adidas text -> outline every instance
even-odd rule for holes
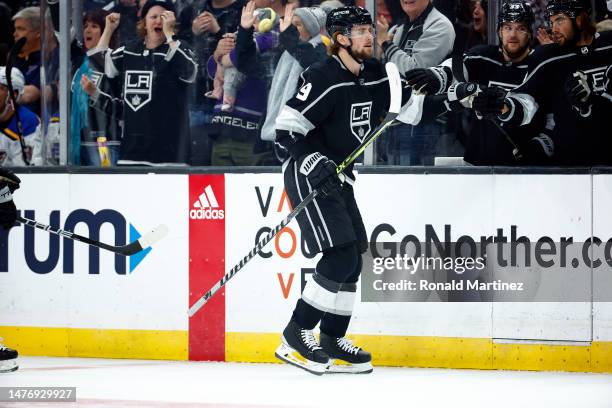
[[[220,209],[206,208],[207,209],[200,208],[198,209],[190,209],[189,215],[191,219],[224,219],[224,210]]]
[[[190,219],[200,219],[198,220],[207,219],[207,220],[214,219],[224,219],[225,214],[223,209],[219,209],[219,204],[212,188],[209,184],[193,204],[192,208],[189,212]]]

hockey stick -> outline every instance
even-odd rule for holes
[[[137,253],[159,241],[167,234],[168,228],[163,224],[146,233],[137,240],[126,245],[120,246],[114,246],[90,239],[86,237],[48,225],[23,217],[17,216],[17,221],[31,227],[36,228],[77,241],[79,241],[95,247],[101,248],[112,252],[126,256],[130,256]]]
[[[26,153],[26,147],[23,134],[23,128],[19,113],[19,106],[15,96],[12,81],[11,73],[14,64],[14,60],[27,41],[27,38],[23,37],[17,41],[9,52],[6,68],[7,84],[14,111],[16,122],[17,135],[20,143],[23,161],[27,167],[30,163]]]
[[[189,310],[189,317],[191,317],[204,306],[207,301],[218,291],[239,271],[253,258],[287,225],[308,205],[310,204],[319,193],[319,190],[314,190],[307,196],[292,210],[286,218],[257,243],[253,249],[245,256],[208,291],[191,306]],[[391,125],[399,113],[401,107],[402,95],[402,89],[400,75],[397,66],[392,63],[386,63],[385,68],[389,82],[390,92],[390,103],[388,113],[382,122],[377,126],[347,158],[336,167],[337,175],[343,171],[363,153],[367,147]]]

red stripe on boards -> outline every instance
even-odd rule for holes
[[[225,190],[224,175],[189,175],[189,307],[193,304],[217,282],[221,279],[225,272]],[[189,321],[189,360],[225,361],[225,289],[223,288],[212,297]]]

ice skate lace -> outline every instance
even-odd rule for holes
[[[360,349],[359,347],[353,345],[353,343],[349,340],[343,337],[342,338],[338,338],[337,343],[340,348],[348,353],[356,355]]]
[[[301,330],[300,333],[301,338],[304,343],[309,349],[309,350],[314,351],[321,348],[317,342],[312,331],[308,330]]]

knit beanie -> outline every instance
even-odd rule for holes
[[[310,35],[312,37],[313,37],[319,34],[321,29],[325,27],[326,14],[324,10],[318,7],[303,7],[295,9],[294,14],[302,19],[302,23]]]

